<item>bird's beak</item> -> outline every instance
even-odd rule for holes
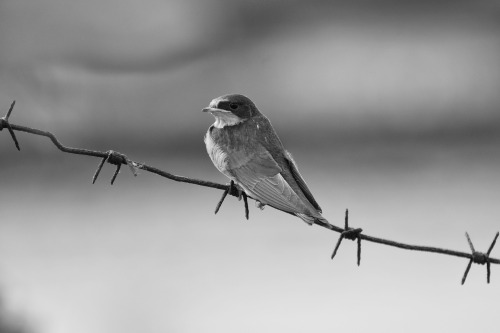
[[[229,111],[217,108],[207,107],[202,109],[202,112],[209,112],[213,114],[214,113],[232,113]]]

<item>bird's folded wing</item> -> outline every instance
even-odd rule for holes
[[[312,205],[321,213],[322,211],[321,207],[319,205],[314,198],[312,194],[304,180],[300,174],[291,154],[287,151],[286,152],[285,159],[291,171],[292,175],[305,196]]]
[[[231,158],[232,166],[230,172],[238,183],[253,197],[263,203],[288,212],[304,212],[306,209],[303,202],[286,181],[280,173],[283,170],[264,147],[260,147],[253,155],[244,154],[232,154]]]

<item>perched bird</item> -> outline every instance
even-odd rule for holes
[[[208,130],[204,139],[208,153],[215,167],[222,173],[229,178],[249,196],[255,199],[260,208],[267,205],[295,215],[311,225],[317,220],[328,224],[327,220],[321,216],[322,211],[302,177],[290,153],[285,150],[269,120],[261,113],[253,102],[245,96],[237,94],[230,94],[221,96],[212,100],[208,107],[201,111],[210,112],[215,118],[215,122]]]

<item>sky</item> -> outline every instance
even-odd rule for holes
[[[467,252],[466,230],[479,251],[485,251],[500,228],[498,200],[500,73],[500,6],[494,1],[178,1],[115,1],[3,0],[0,5],[0,113],[17,100],[10,122],[53,132],[65,145],[98,150],[118,150],[134,160],[180,175],[224,183],[228,180],[211,165],[202,140],[213,119],[200,111],[219,95],[235,92],[249,96],[272,123],[286,147],[290,151],[329,222],[342,227],[345,208],[351,211],[351,227],[361,227],[367,234],[413,244],[438,246]],[[242,203],[229,197],[217,216],[212,213],[222,192],[170,181],[142,171],[136,178],[124,167],[113,186],[108,185],[114,168],[107,164],[95,185],[90,184],[98,159],[60,153],[47,138],[18,133],[21,149],[18,153],[5,130],[0,133],[0,319],[38,333],[81,332],[304,332],[352,332],[495,331],[498,265],[492,265],[491,284],[486,284],[485,266],[474,265],[464,286],[460,282],[467,260],[400,250],[364,242],[361,267],[355,265],[355,244],[345,240],[333,262],[329,259],[338,235],[267,207],[262,212],[250,202],[250,221],[244,220]]]
[[[202,131],[207,121],[196,112],[217,96],[231,92],[244,93],[253,99],[283,131],[294,133],[298,128],[321,127],[321,131],[344,137],[366,135],[378,137],[393,133],[403,136],[423,134],[460,135],[471,131],[497,135],[500,73],[497,63],[500,46],[498,34],[498,7],[492,1],[419,1],[307,1],[148,1],[140,4],[134,1],[100,1],[73,2],[46,0],[42,1],[2,1],[0,39],[2,43],[0,58],[1,95],[6,109],[13,99],[18,100],[17,118],[64,134],[81,135],[82,141],[90,138],[78,129],[82,126],[93,128],[92,137],[115,138],[142,143],[145,127],[164,146],[179,136],[190,148],[199,143],[184,127],[188,124]]]

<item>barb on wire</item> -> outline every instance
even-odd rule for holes
[[[12,112],[16,102],[15,99],[11,104],[10,108],[5,116],[0,118],[0,131],[4,130],[3,129],[3,128],[7,128],[11,136],[18,151],[20,151],[20,146],[13,129],[12,128],[9,122],[9,118]]]
[[[363,230],[360,228],[350,228],[348,224],[349,213],[348,209],[346,209],[345,214],[345,224],[344,231],[341,232],[335,247],[331,256],[332,260],[335,256],[338,250],[343,239],[346,238],[350,240],[357,240],[357,265],[359,266],[360,265],[361,255],[361,240],[360,235]]]
[[[472,254],[465,271],[461,282],[462,286],[465,282],[467,277],[472,264],[472,263],[476,263],[482,265],[486,264],[487,268],[487,283],[490,283],[491,268],[490,267],[490,260],[489,256],[492,250],[496,243],[498,237],[500,233],[498,231],[496,234],[487,252],[485,253],[480,252],[476,251],[470,237],[467,231],[465,234]]]
[[[231,180],[229,184],[226,189],[225,189],[221,198],[217,205],[216,204],[215,214],[217,214],[219,210],[227,195],[228,194],[232,195],[237,196],[239,197],[241,192],[239,191],[238,190],[233,180]]]
[[[111,150],[107,151],[105,158],[103,157],[93,177],[92,182],[94,184],[100,173],[103,166],[105,162],[116,165],[116,169],[114,174],[111,180],[111,185],[113,185],[116,178],[121,169],[121,165],[124,164],[129,165],[130,169],[134,176],[137,176],[136,168],[138,167],[137,163],[133,162],[134,161],[129,160],[127,156],[118,152]]]
[[[174,181],[186,183],[222,190],[224,191],[223,195],[218,203],[216,207],[215,213],[218,212],[225,198],[229,194],[240,199],[243,197],[245,205],[245,215],[248,220],[249,215],[248,204],[247,195],[232,182],[228,185],[202,180],[175,175],[143,163],[138,163],[131,160],[125,155],[111,150],[105,152],[80,148],[74,148],[65,146],[59,142],[55,135],[50,132],[24,126],[12,124],[8,121],[16,101],[14,101],[6,115],[0,119],[0,129],[7,128],[18,150],[20,150],[18,141],[13,131],[24,132],[49,138],[56,147],[63,152],[72,154],[83,155],[101,158],[99,165],[92,179],[94,184],[105,162],[116,165],[117,167],[110,183],[113,184],[120,170],[122,164],[128,165],[132,173],[137,177],[137,170],[140,169],[163,177]],[[336,253],[343,239],[357,240],[358,249],[357,253],[358,257],[358,265],[360,264],[361,252],[361,240],[407,250],[441,254],[470,259],[461,283],[464,283],[472,263],[483,264],[487,264],[487,282],[490,283],[490,264],[500,264],[500,259],[489,257],[499,235],[498,231],[487,252],[483,253],[475,251],[470,237],[466,234],[472,253],[469,253],[436,247],[413,245],[372,236],[367,235],[363,233],[361,228],[350,228],[348,224],[348,212],[346,209],[345,222],[345,227],[343,228],[317,220],[313,223],[317,225],[335,232],[340,233],[340,235],[332,255],[332,260]],[[257,202],[258,206],[262,208],[262,204]],[[288,212],[282,211],[289,214],[293,214]]]
[[[232,195],[237,196],[239,201],[243,198],[244,202],[245,212],[245,216],[248,221],[249,217],[248,198],[249,197],[244,191],[235,184],[233,180],[231,180],[229,185],[228,186],[224,191],[222,196],[218,203],[217,203],[215,211],[215,214],[217,214],[219,210],[227,195],[227,194],[231,194]]]

